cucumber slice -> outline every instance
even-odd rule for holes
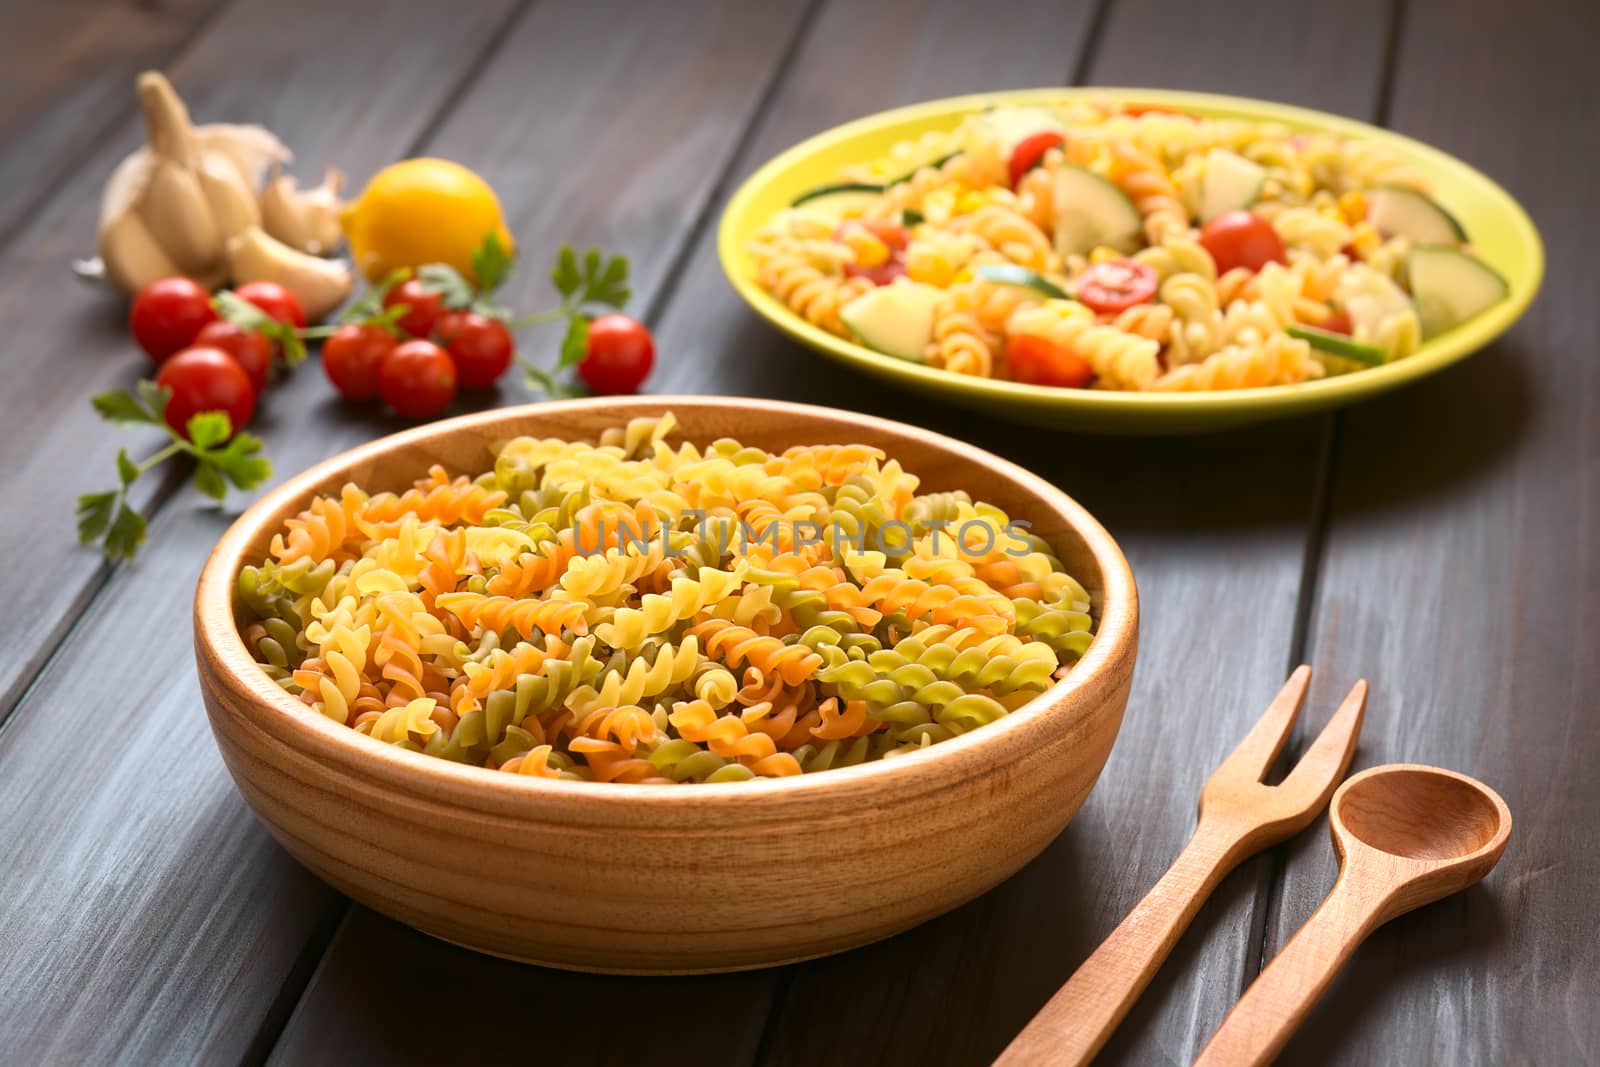
[[[1368,219],[1384,236],[1402,236],[1420,243],[1443,245],[1465,243],[1468,235],[1457,219],[1435,201],[1416,190],[1400,186],[1380,186],[1368,194]]]
[[[879,184],[859,182],[847,182],[845,183],[832,183],[814,188],[801,194],[791,201],[790,207],[797,207],[822,199],[844,194],[870,194],[874,196],[881,194],[885,187]]]
[[[1004,106],[994,108],[981,114],[979,121],[999,145],[1003,159],[1008,159],[1018,143],[1030,136],[1043,132],[1055,132],[1065,135],[1066,129],[1060,117],[1048,109],[1036,107],[1009,107]]]
[[[1475,256],[1459,248],[1435,245],[1417,245],[1410,252],[1407,262],[1408,276],[1425,338],[1431,338],[1467,321],[1508,296],[1509,286],[1503,277]]]
[[[840,318],[856,335],[863,344],[891,356],[920,363],[933,335],[935,308],[946,295],[943,289],[901,279],[892,284],[876,288],[851,301],[839,310]]]
[[[930,168],[939,168],[962,153],[958,150],[925,162],[887,183],[887,188],[909,181],[922,170]]]
[[[1387,361],[1387,353],[1380,347],[1356,341],[1348,336],[1300,324],[1288,324],[1285,329],[1288,335],[1307,341],[1319,354],[1327,354],[1367,366],[1379,366]]]
[[[1063,257],[1086,253],[1096,246],[1104,245],[1123,252],[1131,252],[1138,248],[1143,220],[1133,203],[1113,182],[1081,167],[1065,163],[1056,173],[1054,194],[1056,207],[1055,240],[1057,251]]]
[[[1070,299],[1069,295],[1054,283],[1034,270],[1014,264],[985,264],[976,269],[977,275],[993,282],[1027,288],[1051,299]]]
[[[1258,198],[1266,177],[1265,168],[1233,152],[1223,149],[1212,149],[1207,155],[1201,194],[1200,221],[1205,223],[1229,211],[1248,209]]]

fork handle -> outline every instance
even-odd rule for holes
[[[1098,1052],[1137,999],[1217,884],[1250,853],[1237,829],[1202,820],[1192,837],[1161,879],[1046,1004],[995,1061],[997,1067],[1019,1067],[1033,1064],[1084,1065]]]
[[[1385,900],[1363,889],[1359,878],[1349,878],[1347,866],[1324,901],[1250,986],[1194,1061],[1194,1067],[1258,1067],[1271,1063],[1359,944],[1383,921]]]

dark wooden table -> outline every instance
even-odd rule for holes
[[[1358,675],[1375,686],[1356,766],[1430,761],[1480,776],[1503,793],[1518,818],[1506,859],[1482,886],[1385,927],[1362,949],[1290,1047],[1286,1062],[1577,1063],[1600,1061],[1600,940],[1596,926],[1600,655],[1600,329],[1594,298],[1599,8],[1539,0],[1351,0],[1335,3],[973,0],[723,0],[692,4],[481,0],[465,3],[287,0],[53,0],[0,13],[0,309],[6,381],[0,408],[0,884],[0,1062],[440,1061],[985,1064],[1155,880],[1190,832],[1198,786],[1298,661],[1317,666],[1310,729]],[[1031,867],[978,901],[885,943],[795,967],[691,980],[590,977],[512,965],[437,943],[348,902],[301,869],[257,824],[228,780],[206,726],[191,664],[189,606],[197,570],[230,518],[174,476],[141,488],[152,536],[136,564],[112,567],[71,541],[72,498],[107,481],[122,434],[97,423],[86,397],[145,371],[120,325],[121,305],[72,281],[66,263],[91,247],[101,182],[138,137],[132,74],[162,66],[201,119],[262,120],[296,149],[303,175],[335,162],[360,180],[391,159],[430,153],[468,162],[498,187],[530,265],[567,240],[626,251],[662,357],[651,390],[781,397],[849,406],[966,437],[1049,476],[1102,518],[1132,558],[1146,609],[1137,684],[1115,752],[1081,815]],[[1524,201],[1548,242],[1546,291],[1507,338],[1468,362],[1393,396],[1338,414],[1209,437],[1127,440],[1020,430],[886,390],[790,344],[737,302],[715,262],[713,231],[724,197],[763,160],[805,135],[883,107],[975,90],[1069,83],[1178,86],[1281,99],[1382,123],[1460,154]],[[1322,824],[1229,877],[1105,1053],[1106,1063],[1185,1063],[1332,882],[1335,860]],[[311,366],[274,394],[258,425],[282,476],[399,425],[378,415],[351,416]],[[542,272],[529,267],[508,295],[525,307],[544,296]],[[492,403],[520,402],[520,386],[504,384]]]

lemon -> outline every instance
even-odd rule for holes
[[[437,158],[414,158],[395,163],[376,173],[358,199],[346,206],[339,217],[356,265],[369,281],[378,282],[397,268],[413,268],[430,263],[447,263],[473,282],[472,255],[489,233],[495,233],[509,252],[514,246],[494,190],[478,175],[460,164]]]

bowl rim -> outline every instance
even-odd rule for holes
[[[214,668],[216,685],[263,713],[279,738],[295,737],[293,746],[321,761],[336,759],[338,766],[418,792],[429,786],[461,798],[494,796],[564,802],[584,799],[592,809],[693,806],[714,799],[746,806],[776,805],[864,784],[874,789],[899,784],[908,796],[929,791],[963,777],[951,771],[997,769],[1022,758],[1032,746],[1004,743],[1044,729],[1050,713],[1072,708],[1074,696],[1092,697],[1137,646],[1138,593],[1128,561],[1105,528],[1069,495],[1025,468],[962,441],[908,424],[830,407],[751,398],[678,395],[651,395],[628,398],[600,397],[511,406],[450,418],[382,437],[326,459],[282,482],[240,515],[219,540],[200,575],[194,601],[195,643],[205,689],[207,664]],[[261,671],[245,646],[234,613],[234,588],[249,545],[276,512],[294,505],[304,506],[319,485],[343,470],[376,460],[396,449],[531,416],[607,411],[621,421],[646,415],[710,409],[747,412],[751,409],[853,422],[887,434],[918,437],[950,453],[1002,471],[1066,518],[1099,567],[1103,596],[1095,638],[1068,676],[1013,712],[981,728],[904,756],[795,776],[724,783],[648,784],[583,782],[506,774],[377,742],[310,710]]]
[[[727,280],[744,302],[781,331],[866,373],[925,391],[979,397],[992,406],[1010,403],[1037,410],[1090,415],[1146,414],[1157,419],[1186,415],[1244,416],[1264,413],[1283,414],[1347,402],[1398,387],[1441,370],[1481,350],[1511,327],[1531,305],[1541,287],[1546,263],[1541,236],[1525,209],[1503,186],[1464,160],[1403,134],[1329,112],[1248,97],[1192,91],[1121,86],[1082,86],[1002,90],[942,98],[876,112],[819,132],[771,158],[741,184],[723,210],[717,233],[717,254]],[[1528,258],[1527,286],[1512,285],[1508,297],[1468,322],[1424,344],[1415,355],[1363,371],[1287,385],[1182,393],[1126,392],[1039,387],[1006,380],[957,375],[878,352],[813,326],[762,289],[746,266],[740,231],[756,197],[790,168],[835,143],[899,123],[964,114],[997,104],[1040,104],[1104,97],[1282,122],[1292,126],[1319,129],[1397,146],[1430,166],[1460,171],[1502,201],[1505,219]]]

